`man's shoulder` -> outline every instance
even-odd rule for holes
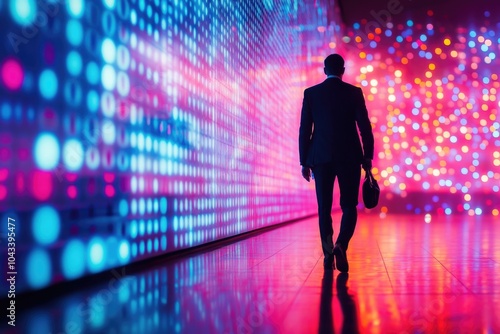
[[[320,82],[322,83],[319,83],[315,85],[308,87],[304,90],[307,92],[312,91],[319,89],[320,89],[321,86],[324,85],[324,82]]]
[[[348,83],[344,81],[342,81],[342,85],[347,89],[349,89],[353,91],[357,91],[361,90],[361,88],[355,85]]]
[[[352,84],[348,83],[344,81],[339,80],[340,86],[341,87],[344,89],[350,90],[353,91],[361,91],[361,88]],[[309,87],[304,90],[307,91],[311,91],[320,90],[324,88],[324,87],[328,87],[328,82],[326,79],[325,81]]]
[[[325,81],[309,87],[304,90],[304,95],[313,96],[324,94],[328,89],[327,81],[325,79]]]

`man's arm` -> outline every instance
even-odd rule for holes
[[[303,105],[302,105],[300,125],[299,132],[299,149],[300,163],[302,166],[302,175],[309,183],[310,179],[310,174],[311,174],[309,166],[307,166],[307,159],[308,153],[310,146],[313,124],[313,119],[309,104],[308,104],[306,91],[304,91]]]
[[[374,138],[371,125],[362,91],[361,88],[358,88],[358,92],[359,96],[357,98],[358,103],[356,110],[356,119],[358,128],[360,132],[361,137],[363,146],[364,157],[363,168],[366,170],[371,168],[371,160],[373,160],[374,154]]]

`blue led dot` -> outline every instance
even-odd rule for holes
[[[80,18],[83,14],[84,10],[84,0],[72,0],[66,2],[67,6],[68,13],[72,16],[76,18]]]
[[[167,229],[167,220],[165,216],[163,216],[162,218],[161,216],[160,223],[160,230],[162,233],[166,233]]]
[[[45,170],[51,170],[56,167],[59,160],[60,151],[59,144],[56,138],[53,134],[47,133],[41,133],[35,141],[34,150],[34,156],[35,162],[40,169]]]
[[[116,129],[114,124],[111,120],[107,119],[103,121],[102,130],[102,139],[105,144],[111,145],[115,142],[116,136]]]
[[[116,74],[115,70],[112,66],[108,65],[105,65],[102,70],[101,75],[101,79],[103,87],[108,90],[112,90],[115,88],[116,82]]]
[[[164,197],[163,196],[160,200],[160,211],[162,214],[166,214],[167,210],[167,199]]]
[[[66,63],[67,69],[69,73],[75,76],[77,76],[81,73],[82,67],[82,59],[79,53],[75,51],[70,51],[66,59]]]
[[[47,245],[51,244],[56,241],[59,235],[60,229],[60,218],[58,212],[51,206],[46,205],[38,208],[34,211],[32,223],[32,230],[34,239],[41,245]]]
[[[74,279],[79,277],[83,275],[85,270],[85,247],[83,243],[79,240],[70,240],[63,249],[61,261],[62,272],[66,279]]]
[[[66,38],[70,44],[74,46],[78,46],[82,44],[84,34],[83,29],[81,24],[78,20],[72,19],[67,22],[66,27]]]
[[[98,72],[100,72],[99,68],[95,62],[90,62],[87,64],[86,71],[86,76],[87,80],[89,83],[94,85],[99,83],[100,73]]]
[[[105,254],[104,249],[105,251],[104,243],[101,238],[95,237],[89,242],[88,249],[88,257],[89,261],[88,264],[90,272],[98,272],[104,269],[105,263]]]
[[[84,159],[84,153],[82,144],[78,140],[74,139],[70,139],[64,144],[63,151],[63,160],[67,169],[70,171],[78,171],[82,167]]]
[[[112,63],[115,61],[116,57],[116,47],[114,43],[111,39],[107,38],[103,40],[102,44],[101,51],[104,61],[108,63]]]
[[[11,117],[12,113],[12,109],[10,104],[5,102],[1,105],[0,112],[1,117],[5,120],[9,120]]]
[[[90,90],[87,95],[87,106],[88,110],[92,112],[96,112],[98,110],[99,106],[99,96],[97,92],[93,90]]]
[[[166,236],[162,236],[161,241],[161,250],[164,251],[167,249],[167,240]]]
[[[131,255],[132,257],[136,257],[138,253],[137,244],[138,243],[133,243],[131,249]]]
[[[41,74],[39,80],[39,90],[42,96],[43,97],[48,100],[54,98],[57,92],[58,88],[58,80],[55,74],[52,70],[46,69]]]
[[[113,9],[115,6],[115,0],[103,0],[104,5],[108,8],[111,9]]]
[[[25,277],[29,286],[34,289],[39,289],[46,286],[50,283],[52,268],[51,261],[47,251],[40,249],[35,249],[27,256],[26,263],[26,273]]]
[[[142,199],[139,199],[139,213],[140,215],[144,215],[145,214],[145,210],[146,208],[144,198],[140,198]],[[142,224],[141,227],[142,229]]]
[[[123,199],[121,199],[119,205],[119,212],[122,217],[124,217],[128,215],[128,205],[127,200]]]
[[[128,75],[124,72],[119,72],[117,76],[117,90],[120,95],[124,97],[128,97],[130,90],[130,81]]]
[[[10,0],[10,9],[12,17],[14,21],[21,25],[29,25],[35,21],[37,10],[36,0]]]
[[[130,20],[132,24],[132,25],[136,25],[137,23],[137,14],[135,10],[131,10],[130,16]]]
[[[136,220],[132,220],[130,224],[130,237],[132,238],[136,238],[138,235],[138,229],[137,222]]]
[[[130,258],[130,247],[128,241],[125,240],[121,242],[119,248],[119,253],[120,261],[122,264],[128,262]]]

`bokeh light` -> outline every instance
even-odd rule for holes
[[[465,28],[441,24],[440,33],[429,34],[437,24],[430,23],[423,25],[409,20],[404,24],[386,26],[387,33],[381,35],[376,47],[364,41],[366,37],[359,33],[363,26],[355,23],[346,32],[351,41],[350,55],[360,72],[349,77],[364,87],[376,138],[377,155],[375,163],[382,188],[383,200],[391,210],[417,213],[432,212],[450,214],[460,212],[461,205],[468,201],[468,215],[492,214],[496,208],[492,199],[484,208],[479,208],[485,200],[497,197],[500,177],[495,164],[495,154],[500,148],[497,91],[500,86],[495,68],[499,66],[495,56],[499,49],[491,50],[491,36],[499,35],[498,27],[495,22],[485,21],[483,26]],[[440,201],[430,201],[429,192],[440,193]],[[432,23],[433,13],[429,11],[427,19]],[[413,203],[410,207],[405,206],[406,201]],[[375,70],[367,71],[368,66],[372,66]]]
[[[0,76],[4,84],[8,89],[13,90],[18,90],[22,85],[24,79],[24,75],[22,67],[17,60],[10,58],[5,61],[1,66],[0,72]]]
[[[35,240],[39,243],[43,245],[48,245],[53,243],[57,240],[61,228],[60,223],[60,218],[58,213],[53,207],[49,206],[41,206],[34,211],[33,218],[32,229]]]

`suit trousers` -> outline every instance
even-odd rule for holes
[[[340,190],[340,203],[342,214],[340,229],[336,242],[341,244],[344,250],[347,250],[349,242],[353,236],[357,220],[357,209],[359,190],[361,175],[361,166],[357,163],[333,162],[314,166],[312,169],[314,175],[318,207],[320,234],[324,256],[331,257],[333,253],[333,230],[331,213],[333,201],[333,191],[335,179],[338,178],[338,183]]]

